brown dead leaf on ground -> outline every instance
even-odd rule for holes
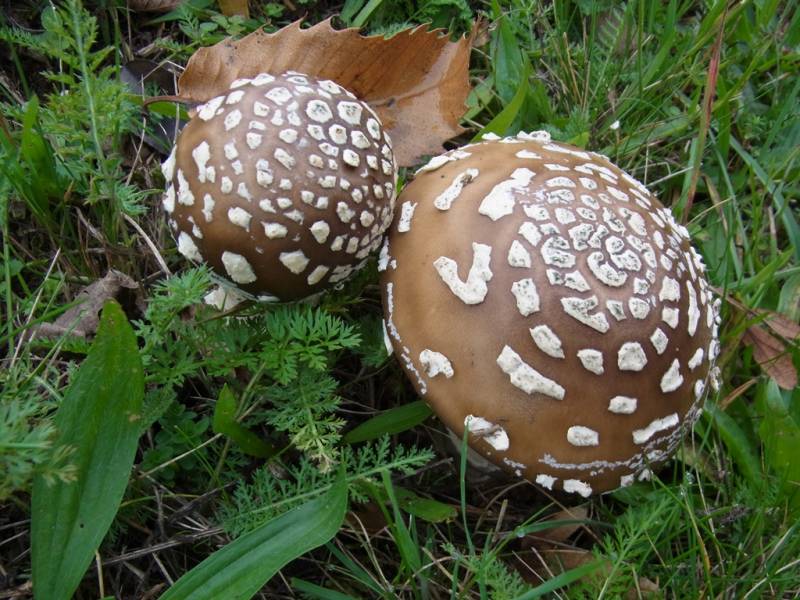
[[[191,58],[179,82],[179,97],[187,101],[202,102],[226,92],[235,79],[252,77],[262,72],[277,74],[292,70],[315,77],[333,80],[352,92],[375,110],[392,139],[397,163],[402,166],[412,166],[421,156],[441,153],[443,142],[463,132],[458,122],[466,108],[465,103],[470,90],[468,74],[470,49],[479,26],[474,27],[473,34],[452,43],[445,33],[422,26],[401,32],[388,39],[381,36],[362,36],[357,29],[334,30],[329,19],[303,30],[299,20],[274,33],[257,31],[237,41],[227,40],[210,47],[199,49]]]
[[[753,325],[747,329],[743,337],[743,343],[753,346],[753,356],[760,366],[781,388],[790,390],[797,386],[798,381],[797,372],[794,367],[791,354],[787,346],[786,342],[770,333],[761,325]]]
[[[66,334],[84,338],[94,334],[99,324],[99,315],[105,302],[110,299],[118,299],[124,290],[136,290],[140,287],[135,281],[126,275],[116,270],[111,270],[101,279],[96,281],[82,289],[74,299],[79,303],[67,310],[52,323],[44,323],[35,328],[31,337],[48,338],[59,337]]]

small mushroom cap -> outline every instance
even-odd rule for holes
[[[393,214],[396,167],[389,139],[371,108],[335,83],[291,72],[276,77],[268,74],[233,82],[230,91],[197,107],[197,113],[181,133],[172,155],[162,166],[168,185],[163,202],[181,254],[194,261],[204,261],[243,291],[266,300],[291,300],[306,297],[347,278],[365,263],[368,254],[379,247]]]
[[[543,132],[474,144],[432,159],[401,194],[399,211],[381,255],[386,332],[407,374],[420,395],[428,401],[446,425],[460,436],[468,426],[472,446],[497,465],[551,489],[587,496],[647,477],[651,466],[665,460],[680,442],[683,430],[695,420],[718,350],[717,334],[718,306],[707,283],[701,258],[690,245],[688,233],[644,187],[604,157],[553,141]]]

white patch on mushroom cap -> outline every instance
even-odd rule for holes
[[[519,227],[518,232],[528,243],[535,247],[540,241],[542,236],[537,226],[532,222],[526,221]]]
[[[632,414],[636,411],[638,399],[626,396],[619,395],[612,398],[609,402],[608,411],[618,414]]]
[[[227,213],[229,221],[233,224],[238,226],[248,231],[252,217],[252,215],[247,211],[238,207],[234,207],[229,209]]]
[[[527,250],[516,240],[513,240],[507,256],[508,264],[513,267],[522,267],[531,268],[531,257]]]
[[[663,393],[666,393],[675,391],[681,386],[684,380],[680,372],[680,363],[678,359],[674,359],[669,368],[662,378],[660,385]]]
[[[291,155],[282,148],[276,148],[274,152],[274,158],[279,162],[286,168],[290,170],[296,165],[296,161],[292,155]]]
[[[289,252],[282,252],[279,256],[279,261],[291,272],[295,274],[299,274],[303,272],[309,263],[309,259],[305,255],[301,249]]]
[[[454,371],[451,362],[444,354],[428,349],[424,349],[419,355],[419,361],[428,377],[434,377],[442,373],[448,379],[453,377]]]
[[[477,417],[470,414],[465,417],[464,424],[469,432],[481,437],[497,451],[504,451],[508,449],[510,445],[509,439],[507,434],[503,428],[488,421],[480,417]]]
[[[585,498],[591,496],[593,490],[590,484],[576,479],[565,479],[563,482],[563,490],[568,493],[576,493]]]
[[[264,229],[266,237],[270,239],[276,239],[285,238],[289,230],[283,225],[278,223],[266,222],[262,222]]]
[[[434,261],[433,265],[443,282],[448,286],[452,293],[468,305],[482,303],[488,291],[487,282],[491,280],[493,274],[489,268],[492,248],[488,245],[472,242],[473,260],[466,281],[461,281],[458,275],[458,266],[455,261],[447,257],[441,256]]]
[[[641,345],[637,342],[625,342],[620,348],[618,352],[618,366],[621,371],[640,371],[647,365],[647,357]]]
[[[194,206],[194,196],[186,179],[182,171],[179,167],[177,170],[178,188],[177,199],[178,203],[187,206]]]
[[[650,311],[650,305],[646,301],[639,298],[631,297],[628,301],[628,306],[631,313],[635,318],[641,320],[646,318]]]
[[[209,145],[205,140],[192,150],[191,154],[195,162],[198,172],[198,181],[202,183],[206,182],[206,168],[207,164],[210,159],[210,149]]]
[[[418,203],[413,203],[410,201],[404,201],[401,206],[401,213],[398,221],[397,230],[398,232],[403,233],[410,231],[411,221]]]
[[[307,103],[306,112],[307,116],[313,120],[320,123],[324,123],[330,120],[333,116],[330,108],[327,103],[321,100],[313,99]]]
[[[342,157],[343,161],[347,164],[353,167],[358,167],[360,163],[360,158],[358,154],[352,150],[346,147],[343,152]]]
[[[197,115],[200,119],[205,121],[209,120],[215,116],[217,110],[222,104],[225,99],[225,96],[218,96],[198,107]]]
[[[323,265],[319,265],[308,275],[307,280],[308,285],[314,285],[324,278],[330,269],[329,267]]]
[[[553,485],[557,480],[557,478],[547,474],[537,474],[535,481],[537,484],[549,490],[553,490]]]
[[[598,301],[596,296],[592,296],[586,299],[573,297],[561,298],[561,303],[565,313],[582,323],[604,334],[609,328],[609,324],[605,314],[601,312],[593,314],[589,312],[598,307]]]
[[[387,327],[386,320],[382,319],[381,323],[382,323],[383,340],[388,356],[392,355],[394,351],[393,347],[388,331]]]
[[[593,349],[582,349],[577,352],[577,355],[583,366],[587,370],[598,375],[602,375],[604,373],[603,360],[603,352]]]
[[[663,354],[667,347],[669,342],[669,340],[667,336],[660,328],[656,328],[653,333],[650,337],[651,342],[659,355]]]
[[[554,381],[544,376],[522,360],[520,356],[510,347],[506,344],[496,361],[501,370],[509,376],[512,384],[528,394],[540,393],[561,401],[565,394],[564,388]]]
[[[469,168],[457,175],[450,184],[450,185],[435,198],[433,203],[436,208],[443,211],[450,209],[453,203],[459,196],[465,186],[475,180],[479,174],[479,170],[474,168]]]
[[[693,370],[699,366],[702,362],[704,355],[704,348],[698,348],[690,359],[687,364],[690,370]]]
[[[355,211],[351,209],[347,203],[341,201],[337,203],[336,212],[340,220],[344,223],[349,223],[351,219],[356,215]]]
[[[224,127],[226,131],[228,131],[236,126],[240,123],[242,118],[242,114],[240,110],[234,109],[225,116],[224,123]]]
[[[173,213],[175,206],[175,193],[174,186],[170,184],[167,188],[162,199],[162,205],[164,209],[167,213]]]
[[[255,282],[257,278],[250,264],[244,256],[232,252],[224,251],[221,256],[224,267],[230,278],[236,283],[243,284],[247,284]]]
[[[179,234],[177,242],[179,253],[186,257],[188,259],[197,262],[202,262],[203,258],[199,250],[189,234],[183,231]]]
[[[517,281],[512,284],[511,291],[515,297],[518,310],[522,316],[528,316],[540,310],[540,300],[536,286],[534,282],[531,278],[526,278],[521,280]]]
[[[662,308],[662,321],[669,325],[673,329],[677,328],[679,321],[679,310],[676,308],[666,306]]]
[[[587,427],[583,426],[572,426],[568,428],[567,435],[567,441],[574,446],[580,447],[595,446],[599,446],[599,436],[598,432]]]
[[[642,429],[634,430],[632,434],[634,443],[639,445],[644,444],[652,438],[656,433],[676,426],[680,422],[677,413],[672,413],[671,415],[653,420],[648,426]]]
[[[687,309],[688,321],[687,329],[690,336],[694,336],[696,332],[700,316],[701,316],[697,301],[697,296],[694,288],[691,282],[687,280],[686,282],[686,286],[689,298],[689,305]]]
[[[540,325],[530,329],[531,336],[540,350],[549,356],[556,358],[564,358],[565,356],[562,346],[562,342],[549,326],[545,325]]]
[[[319,220],[321,221],[317,221],[311,225],[310,230],[312,234],[316,240],[319,244],[325,243],[330,233],[330,229],[329,224],[325,221]]]
[[[528,150],[520,150],[514,155],[518,158],[540,160],[542,157],[538,154],[532,151]]]
[[[518,168],[511,173],[511,178],[496,185],[482,201],[477,212],[486,216],[495,221],[512,213],[515,203],[515,193],[524,191],[534,176],[534,172],[526,168]]]

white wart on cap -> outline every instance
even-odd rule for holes
[[[334,82],[290,72],[277,76],[266,74],[233,82],[228,92],[197,107],[197,114],[182,131],[174,151],[162,167],[168,185],[163,202],[180,252],[192,261],[205,261],[220,275],[251,295],[268,299],[290,300],[303,298],[346,279],[366,262],[368,254],[379,247],[393,214],[396,167],[390,141],[372,109]]]
[[[545,132],[475,143],[432,159],[398,198],[401,208],[381,254],[386,333],[417,392],[429,402],[447,426],[459,435],[468,427],[473,447],[499,466],[546,487],[585,496],[623,486],[649,476],[650,468],[666,459],[699,414],[701,398],[713,377],[717,349],[718,306],[706,280],[703,262],[690,243],[688,232],[641,184],[600,155],[551,141]]]

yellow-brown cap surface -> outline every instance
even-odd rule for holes
[[[471,445],[494,463],[546,487],[587,496],[649,476],[649,467],[666,459],[696,417],[718,352],[717,331],[718,308],[705,278],[703,262],[690,243],[688,233],[644,187],[604,157],[552,141],[542,132],[473,144],[432,159],[401,194],[399,211],[381,255],[386,334],[418,393],[428,401],[446,425],[460,435],[469,426]]]
[[[173,153],[162,167],[168,184],[163,203],[181,253],[191,260],[208,263],[216,272],[246,292],[264,299],[291,300],[306,297],[341,281],[365,263],[367,255],[379,246],[393,215],[396,166],[388,137],[371,108],[336,83],[290,72],[279,76],[261,74],[254,78],[234,81],[228,93],[207,101],[181,133]]]

